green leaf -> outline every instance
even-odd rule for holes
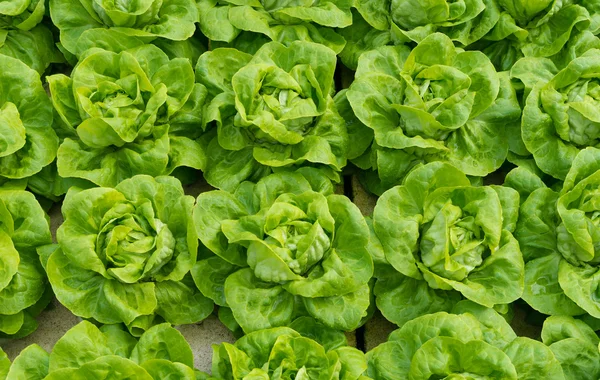
[[[482,334],[484,341],[498,348],[505,350],[508,344],[514,341],[517,337],[511,327],[507,322],[505,318],[493,309],[482,306],[468,300],[459,301],[453,308],[451,313],[455,314],[472,315],[479,321]]]
[[[291,322],[294,309],[294,297],[279,285],[260,282],[253,274],[251,269],[243,269],[234,273],[228,277],[225,283],[225,296],[236,320],[246,332],[250,332],[269,327],[286,325]]]
[[[190,277],[184,282],[166,281],[157,283],[155,288],[157,303],[157,308],[156,313],[164,318],[164,320],[175,325],[195,323],[206,318],[212,313],[214,306],[213,302],[198,291],[192,282]]]
[[[31,379],[43,379],[48,375],[49,369],[49,354],[39,346],[34,344],[27,347],[23,350],[20,353],[15,359],[9,370],[6,378],[7,380],[28,378]],[[0,372],[0,378],[1,376],[1,370]]]
[[[153,359],[143,363],[142,366],[150,375],[154,379],[175,378],[185,380],[196,380],[196,376],[193,369],[180,363],[173,363],[165,360]]]
[[[433,289],[424,281],[415,279],[395,273],[389,276],[378,278],[374,290],[376,298],[377,306],[386,319],[401,327],[407,322],[423,315],[444,311],[448,312],[453,309],[453,305],[461,299],[459,292]]]
[[[2,249],[3,254],[0,258],[0,291],[4,289],[13,281],[13,277],[17,274],[20,260],[19,252],[15,248],[12,239],[6,232],[0,230],[0,249]],[[4,207],[4,205],[0,203],[0,207]],[[8,220],[12,223],[12,218]]]
[[[225,297],[224,288],[225,281],[228,276],[240,268],[229,263],[217,256],[214,256],[207,259],[198,261],[194,266],[191,271],[192,276],[195,284],[203,295],[213,300],[218,306],[226,306],[227,304]]]
[[[519,379],[537,379],[541,376],[548,379],[553,379],[560,380],[565,379],[560,363],[549,348],[540,342],[528,338],[520,337],[514,340],[505,350],[505,352],[512,362],[516,370]]]
[[[330,328],[309,317],[301,317],[294,320],[289,326],[292,329],[298,332],[303,336],[314,340],[321,344],[328,351],[336,349],[347,345],[347,341],[344,334],[336,330]]]
[[[65,368],[78,368],[85,364],[93,361],[100,357],[113,354],[109,347],[107,338],[97,327],[90,323],[84,321],[72,328],[62,337],[57,341],[50,355],[48,371],[53,372]]]
[[[1,379],[5,379],[9,371],[9,369],[11,365],[10,361],[7,356],[5,352],[1,349],[0,350],[0,377]]]
[[[193,353],[182,334],[173,328],[168,324],[160,324],[151,328],[144,333],[131,353],[131,360],[141,365],[150,360],[157,359],[161,359],[173,362],[179,362],[193,369]]]
[[[541,312],[553,315],[578,315],[584,312],[570,297],[566,295],[562,287],[559,282],[559,267],[562,260],[559,254],[554,254],[547,256],[534,259],[526,263],[525,268],[525,286],[523,296],[524,300],[535,309]]]
[[[51,64],[60,63],[64,63],[64,57],[55,45],[54,37],[50,29],[45,25],[36,25],[32,28],[30,28],[32,21],[36,23],[40,21],[44,14],[44,2],[38,0],[35,12],[38,13],[39,18],[35,21],[33,16],[24,22],[21,28],[15,29],[3,30],[6,34],[4,38],[0,37],[0,54],[18,59],[42,76]],[[26,22],[30,24],[25,26]]]
[[[363,319],[367,315],[367,311],[371,299],[369,295],[370,291],[369,285],[365,285],[354,292],[338,296],[313,298],[304,298],[304,304],[309,314],[316,319],[322,322],[327,326],[340,330],[350,331],[358,327]]]
[[[447,337],[438,337],[428,341],[415,353],[409,374],[411,379],[427,379],[436,374],[442,376],[451,376],[455,374],[468,373],[472,376],[489,377],[496,377],[508,379],[517,379],[517,372],[509,357],[499,349],[481,341],[464,342],[458,339]],[[432,361],[427,359],[432,357],[438,360]],[[443,354],[450,351],[453,355]]]
[[[111,378],[134,378],[142,380],[152,380],[152,377],[141,367],[129,360],[116,356],[104,356],[85,364],[79,368],[75,369],[72,368],[53,372],[45,378],[49,380],[58,380],[67,377],[78,380],[89,379],[97,380]]]

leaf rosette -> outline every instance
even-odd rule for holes
[[[54,24],[60,31],[60,40],[63,47],[69,52],[79,57],[87,50],[94,47],[119,52],[153,42],[167,43],[172,45],[182,44],[192,37],[196,29],[195,24],[198,18],[197,10],[193,0],[142,0],[138,1],[130,0],[123,1],[107,0],[50,0],[50,13]]]
[[[521,123],[521,135],[524,145],[531,154],[540,170],[558,179],[564,180],[577,154],[584,148],[597,146],[600,141],[600,117],[597,110],[600,99],[598,92],[600,85],[598,70],[600,66],[600,50],[592,49],[569,63],[564,69],[560,70],[548,59],[536,58],[525,58],[517,62],[511,72],[512,76],[523,82],[527,95]],[[535,66],[535,71],[531,70]]]
[[[545,57],[552,58],[558,66],[562,67],[572,59],[592,47],[600,48],[600,40],[596,36],[598,32],[597,20],[598,16],[596,1],[576,1],[542,0],[535,1],[521,0],[497,0],[498,6],[501,13],[499,18],[493,29],[482,39],[469,48],[482,50],[488,56],[499,70],[509,70],[520,57]]]
[[[356,163],[359,167],[378,172],[369,174],[377,184],[370,189],[378,193],[400,183],[406,174],[417,164],[435,161],[448,161],[468,175],[482,177],[496,170],[505,160],[508,150],[508,143],[504,131],[504,125],[519,118],[520,108],[508,76],[498,74],[487,57],[480,52],[466,51],[456,48],[447,36],[437,33],[429,36],[411,51],[406,46],[382,47],[362,55],[355,79],[346,95],[349,102],[358,120],[374,131],[374,142],[372,148]]]
[[[364,353],[352,347],[348,347],[343,333],[332,330],[305,317],[295,321],[288,327],[281,327],[261,330],[249,333],[232,344],[226,342],[213,346],[213,366],[212,370],[213,378],[227,380],[247,378],[268,379],[297,379],[301,378],[314,379],[344,379],[348,380],[369,379],[361,375],[367,367]]]
[[[54,45],[52,33],[46,26],[40,24],[46,12],[46,0],[6,0],[0,6],[0,53],[20,60],[42,75],[51,63],[62,62],[63,58]]]
[[[187,59],[181,58],[169,59],[165,53],[153,45],[148,45],[119,53],[92,48],[79,62],[69,77],[59,74],[48,77],[53,104],[63,124],[62,131],[65,137],[58,150],[57,166],[59,175],[64,178],[82,178],[101,186],[115,186],[121,181],[137,174],[145,174],[153,176],[168,175],[181,166],[200,170],[204,166],[205,156],[199,144],[194,141],[201,133],[201,111],[207,91],[201,84],[195,84],[193,68]]]
[[[408,315],[413,312],[412,318],[426,312],[448,310],[458,299],[451,293],[458,292],[464,297],[478,304],[488,307],[510,303],[521,297],[523,290],[524,265],[519,245],[513,235],[518,215],[519,195],[515,190],[499,186],[472,186],[466,176],[459,170],[446,163],[430,163],[414,170],[406,178],[403,184],[390,189],[380,197],[374,210],[373,219],[374,234],[381,246],[382,255],[390,268],[379,272],[374,291],[377,298],[377,304],[386,318],[400,325],[411,319]],[[414,302],[412,294],[422,294],[421,299],[429,302]]]
[[[308,314],[331,328],[352,330],[359,326],[369,304],[369,281],[373,272],[373,264],[366,247],[368,240],[368,227],[358,209],[346,197],[331,194],[331,183],[312,172],[312,184],[299,173],[277,173],[264,178],[256,184],[245,182],[232,194],[222,191],[203,193],[198,197],[194,217],[201,242],[216,255],[198,262],[192,272],[197,285],[203,293],[221,306],[229,306],[238,324],[247,332],[265,328],[288,325],[296,316]]]
[[[374,379],[390,380],[395,379],[424,380],[436,377],[446,379],[504,379],[509,380],[542,378],[556,380],[566,380],[561,364],[551,349],[541,342],[531,339],[517,336],[505,319],[493,310],[481,306],[469,301],[460,301],[450,313],[442,312],[424,315],[408,322],[399,329],[391,333],[387,342],[379,345],[367,353],[368,367],[366,375]]]
[[[354,21],[352,25],[344,29],[340,33],[347,41],[346,47],[340,55],[344,63],[351,68],[356,68],[360,54],[380,46],[391,44],[399,45],[410,42],[419,43],[435,32],[446,34],[457,46],[465,47],[478,41],[491,31],[500,18],[500,11],[495,0],[427,0],[423,1],[407,0],[360,0],[355,3]]]
[[[302,41],[318,43],[328,47],[338,53],[344,48],[345,40],[334,30],[352,25],[351,2],[347,0],[273,2],[257,0],[243,2],[230,0],[197,0],[200,29],[209,39],[219,45],[227,45],[252,54],[262,45],[270,41],[276,41],[288,45],[295,41]]]
[[[534,187],[521,207],[521,215],[516,232],[517,237],[522,248],[525,261],[525,290],[522,298],[534,308],[544,314],[557,315],[581,315],[587,313],[596,318],[600,318],[600,304],[597,299],[599,268],[599,256],[598,243],[600,239],[600,208],[597,203],[598,191],[600,187],[600,151],[596,148],[586,148],[577,155],[560,191],[555,191],[545,186],[541,181]],[[512,181],[515,188],[523,187],[526,181]]]
[[[593,329],[581,320],[566,316],[552,316],[547,318],[544,322],[541,334],[542,341],[551,349],[555,356],[561,364],[565,376],[565,380],[574,380],[589,377],[594,378],[600,375],[600,366],[598,363],[600,359],[600,352],[598,347],[600,342],[597,335]]]
[[[140,380],[158,380],[170,378],[185,380],[196,380],[192,350],[181,333],[167,324],[161,324],[153,327],[144,333],[138,340],[117,325],[105,325],[99,328],[86,320],[73,327],[60,338],[49,353],[37,344],[30,345],[20,353],[6,371],[7,379],[26,378],[33,380],[85,379],[90,380],[112,379],[117,380],[133,379]],[[0,356],[0,375],[2,375],[2,362]]]
[[[339,115],[330,94],[333,90],[333,78],[336,62],[336,55],[332,50],[322,45],[306,42],[294,42],[288,47],[276,42],[272,42],[265,45],[253,56],[228,48],[222,48],[206,53],[200,58],[196,67],[196,79],[208,89],[207,105],[204,121],[209,130],[202,140],[206,147],[208,161],[204,174],[209,184],[229,192],[245,180],[257,180],[277,170],[303,166],[315,166],[327,173],[330,178],[339,181],[339,173],[345,165],[349,139],[343,120]]]
[[[50,255],[47,266],[49,278],[58,300],[76,315],[106,324],[125,323],[132,333],[138,335],[154,324],[165,321],[175,325],[199,322],[212,313],[213,303],[199,293],[195,287],[189,272],[196,260],[198,243],[191,215],[194,198],[184,195],[180,182],[172,177],[137,176],[120,183],[116,188],[95,188],[84,190],[72,189],[67,193],[62,210],[65,221],[57,231],[58,246]]]
[[[34,175],[50,164],[55,159],[58,146],[58,138],[52,126],[53,114],[52,105],[42,86],[39,74],[19,60],[0,54],[0,83],[10,83],[10,87],[0,93],[0,178],[11,179],[25,179]]]
[[[37,327],[36,317],[48,304],[52,297],[51,289],[37,253],[37,249],[52,242],[50,231],[49,222],[45,213],[33,195],[29,192],[16,190],[18,191],[0,191],[0,261],[0,319],[0,338],[21,338],[33,332]]]

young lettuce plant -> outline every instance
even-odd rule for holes
[[[197,290],[189,272],[196,261],[198,242],[192,218],[193,197],[185,196],[180,182],[172,177],[153,177],[139,175],[124,181],[114,188],[95,188],[84,190],[73,188],[67,193],[62,209],[65,221],[57,231],[58,247],[50,254],[46,267],[51,284],[59,301],[76,315],[107,324],[124,323],[134,335],[138,335],[153,325],[165,321],[175,325],[195,323],[207,317],[213,311],[213,303]]]
[[[8,370],[6,379],[55,380],[71,379],[76,380],[126,379],[145,380],[160,380],[167,379],[196,380],[196,375],[191,348],[181,333],[167,324],[161,324],[153,327],[144,333],[138,340],[117,325],[105,325],[99,328],[87,321],[83,321],[68,331],[56,342],[50,354],[35,344],[24,349],[14,361]],[[2,360],[0,355],[0,378],[2,378]]]
[[[600,40],[595,36],[598,32],[597,20],[600,16],[597,5],[593,5],[597,1],[572,1],[550,0],[531,1],[527,0],[497,0],[498,5],[502,13],[493,29],[483,39],[468,48],[481,50],[488,56],[499,70],[509,70],[520,57],[551,57],[558,65],[562,67],[577,55],[583,53],[591,47],[600,47]]]
[[[203,174],[209,184],[223,190],[232,191],[245,180],[256,181],[274,171],[305,166],[316,166],[334,180],[339,181],[341,169],[346,165],[349,139],[343,119],[339,116],[331,96],[337,55],[330,49],[320,44],[296,41],[287,47],[277,42],[265,44],[254,56],[229,48],[220,48],[202,55],[196,67],[196,80],[208,88],[207,107],[204,117],[205,125],[210,128],[200,141],[205,145],[208,161]]]
[[[434,161],[448,161],[470,176],[483,177],[499,168],[506,158],[509,144],[505,135],[505,125],[519,119],[521,112],[515,93],[507,74],[498,74],[489,60],[483,53],[456,48],[449,37],[438,32],[427,37],[412,51],[404,46],[384,47],[365,53],[361,57],[355,80],[350,87],[346,96],[357,118],[365,125],[374,131],[374,142],[370,151],[361,159],[360,168],[370,169],[366,182],[370,190],[378,194],[401,182],[405,175],[418,164]]]
[[[595,290],[598,283],[598,265],[600,233],[599,223],[600,208],[597,203],[597,194],[600,187],[600,150],[596,148],[586,148],[577,155],[565,179],[562,189],[555,191],[546,187],[540,179],[536,182],[513,179],[510,183],[522,192],[530,194],[521,206],[516,235],[521,247],[525,261],[525,288],[522,298],[535,309],[545,314],[554,315],[581,315],[587,313],[596,318],[600,318],[600,303],[597,299]],[[527,186],[530,190],[520,190]]]
[[[427,312],[448,311],[462,296],[478,304],[488,307],[510,303],[520,298],[523,292],[524,263],[519,246],[512,233],[517,223],[519,204],[519,194],[515,190],[499,186],[471,186],[469,180],[461,171],[446,163],[437,162],[422,166],[412,171],[406,178],[403,184],[387,191],[379,199],[373,212],[373,231],[375,236],[370,247],[378,265],[377,281],[374,289],[377,305],[387,319],[399,325]]]
[[[48,305],[53,295],[36,249],[52,242],[48,218],[31,192],[18,191],[0,191],[0,269],[0,326],[0,338],[21,338],[35,331],[37,327],[36,316]]]
[[[304,2],[274,2],[259,0],[248,2],[240,2],[232,0],[197,0],[200,30],[211,40],[221,44],[226,43],[243,51],[252,54],[263,44],[273,40],[288,45],[295,41],[313,42],[329,47],[337,53],[341,52],[345,44],[345,40],[333,29],[346,27],[352,24],[351,1],[343,0]]]
[[[561,364],[565,376],[565,380],[575,380],[589,378],[596,378],[600,377],[600,354],[599,345],[600,341],[597,335],[593,329],[582,321],[566,316],[550,316],[544,321],[541,336],[543,343],[549,346],[555,356]]]
[[[135,1],[92,0],[50,0],[50,12],[53,23],[60,31],[60,40],[64,49],[79,58],[87,50],[94,47],[117,52],[141,46],[153,42],[167,46],[188,43],[195,32],[198,15],[194,0],[157,0]]]
[[[194,83],[194,72],[189,60],[182,58],[169,59],[163,51],[151,44],[118,53],[92,48],[81,58],[70,77],[60,74],[48,77],[53,104],[63,124],[62,131],[66,137],[59,146],[57,157],[58,174],[64,178],[80,178],[90,181],[99,186],[113,187],[123,180],[139,174],[145,174],[153,176],[168,175],[181,166],[201,170],[205,163],[205,155],[200,145],[194,141],[201,133],[201,118],[206,90],[201,84]]]
[[[345,64],[351,68],[356,68],[360,54],[375,48],[392,43],[397,45],[410,42],[420,43],[431,34],[438,32],[447,35],[453,42],[462,47],[470,45],[482,38],[494,27],[500,18],[500,11],[495,0],[461,0],[457,1],[435,0],[416,1],[412,0],[376,0],[372,1],[360,0],[355,3],[354,23],[340,32],[347,40],[347,44],[340,56]]]
[[[226,380],[243,379],[313,379],[350,380],[369,379],[361,375],[368,369],[364,353],[353,347],[348,347],[343,333],[334,331],[304,316],[288,327],[271,328],[252,332],[241,338],[234,344],[224,343],[213,346],[212,376],[216,379]]]
[[[368,227],[358,208],[346,197],[332,194],[332,184],[316,170],[302,170],[306,177],[299,173],[276,173],[264,178],[257,183],[243,182],[233,194],[223,191],[212,191],[199,195],[194,211],[194,219],[201,242],[216,255],[197,262],[192,271],[195,282],[203,294],[211,298],[220,306],[229,307],[236,321],[246,333],[260,329],[287,325],[298,316],[309,315],[329,327],[341,330],[352,330],[358,327],[366,315],[370,300],[369,281],[373,273],[372,259],[366,249],[369,239]]]
[[[451,314],[444,312],[424,315],[408,322],[390,335],[388,342],[382,344],[367,353],[368,366],[367,375],[374,379],[385,380],[405,379],[410,380],[427,380],[433,378],[531,380],[539,379],[566,380],[559,362],[550,349],[542,343],[531,339],[517,336],[504,318],[491,309],[486,308],[469,301],[462,301],[456,305]]]
[[[41,23],[46,11],[46,0],[5,0],[0,7],[0,53],[20,60],[42,75],[51,63],[62,62],[64,59],[56,47],[51,31]],[[5,67],[3,62],[0,67]]]
[[[11,180],[26,179],[39,172],[53,161],[56,157],[59,140],[52,126],[53,120],[53,114],[52,105],[43,87],[38,73],[17,59],[0,54],[0,83],[7,84],[0,92],[0,182]]]
[[[560,180],[564,180],[577,154],[586,147],[599,145],[600,137],[600,117],[597,112],[600,96],[597,92],[600,85],[600,49],[591,49],[579,57],[574,59],[563,69],[559,70],[551,60],[542,58],[525,58],[518,61],[511,71],[511,76],[524,84],[526,97],[521,124],[521,136],[525,147],[532,155],[535,162],[541,171]]]

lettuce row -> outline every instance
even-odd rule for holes
[[[212,376],[194,369],[194,357],[190,346],[181,333],[167,324],[160,324],[149,329],[138,338],[133,337],[119,325],[105,325],[100,328],[85,320],[65,333],[56,343],[49,353],[38,345],[34,344],[24,349],[11,363],[4,352],[0,349],[0,380],[13,380],[25,378],[33,380],[82,379],[90,380],[111,379],[161,380],[168,379],[192,380],[207,379],[225,380],[247,378],[278,378],[287,379],[298,378],[341,379],[350,380],[369,379],[361,375],[368,369],[365,355],[357,349],[349,346],[343,333],[327,328],[310,318],[304,317],[296,320],[290,326],[263,330],[248,334],[233,344],[225,343],[213,346]]]

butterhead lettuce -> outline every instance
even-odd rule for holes
[[[46,11],[46,0],[5,0],[0,6],[0,53],[18,59],[42,75],[51,63],[62,62],[63,58],[54,43],[53,35],[49,28],[41,23]]]
[[[599,239],[598,217],[599,209],[596,203],[596,194],[600,184],[598,178],[600,171],[600,151],[596,148],[586,148],[576,156],[560,190],[555,191],[540,183],[533,190],[521,206],[521,213],[516,232],[525,260],[525,287],[523,298],[535,309],[545,314],[556,315],[579,315],[587,313],[596,318],[600,318],[600,305],[596,298],[598,270],[597,257],[597,243]],[[512,186],[521,187],[527,183],[516,180]]]
[[[515,190],[499,186],[472,186],[466,176],[459,170],[446,163],[431,163],[417,168],[408,175],[402,184],[387,191],[379,198],[373,213],[373,231],[381,245],[382,255],[391,267],[380,273],[374,291],[377,298],[377,304],[386,318],[400,325],[420,314],[436,311],[448,311],[459,298],[454,292],[478,304],[488,307],[510,303],[520,298],[523,292],[524,264],[519,245],[513,234],[518,216],[519,194]],[[421,295],[414,300],[415,293]]]
[[[495,0],[460,0],[456,1],[440,0],[357,0],[354,5],[357,10],[353,13],[354,19],[352,25],[340,31],[347,41],[345,48],[340,55],[344,63],[351,68],[356,68],[360,54],[381,46],[391,44],[399,45],[407,43],[419,43],[433,33],[443,33],[459,46],[464,47],[472,44],[478,41],[491,31],[500,18],[500,11]]]
[[[168,44],[176,44],[190,39],[196,30],[197,10],[193,0],[151,0],[129,1],[99,0],[50,0],[50,12],[53,22],[60,31],[60,40],[63,47],[69,52],[79,57],[88,49],[94,47],[118,52],[154,42],[168,41]]]
[[[39,74],[17,59],[0,54],[0,83],[6,86],[0,92],[0,178],[11,179],[25,179],[32,176],[54,161],[58,146],[58,138],[53,128],[53,112],[52,105],[42,85]]]
[[[0,190],[0,337],[19,338],[26,336],[36,330],[37,324],[35,318],[49,303],[52,297],[52,293],[44,270],[38,256],[37,249],[51,243],[49,221],[43,209],[31,193],[24,191],[10,191]]]
[[[525,58],[516,63],[511,72],[512,76],[523,82],[526,89],[526,96],[521,125],[521,136],[525,147],[532,155],[538,168],[543,172],[560,180],[564,180],[577,154],[584,148],[597,146],[600,135],[600,119],[597,114],[597,105],[600,99],[596,91],[599,85],[600,50],[592,49],[570,62],[564,69],[559,70],[551,60],[540,58]]]
[[[598,347],[600,341],[594,330],[584,322],[567,316],[550,316],[544,322],[541,334],[542,342],[547,345],[561,364],[563,371],[565,380],[573,380],[585,378],[595,378],[600,376],[600,351]]]
[[[425,380],[434,378],[457,379],[491,379],[532,380],[541,378],[556,380],[565,380],[560,362],[550,349],[542,343],[531,339],[517,336],[505,319],[492,309],[485,308],[470,301],[461,301],[450,313],[442,312],[425,315],[408,322],[399,329],[391,333],[388,342],[382,344],[367,353],[368,367],[367,375],[374,379],[391,380],[396,379]]]
[[[198,242],[191,215],[193,204],[193,197],[184,195],[180,182],[172,177],[161,177],[137,176],[122,182],[114,188],[101,187],[84,190],[73,188],[67,193],[62,209],[65,221],[57,231],[58,247],[50,254],[46,269],[57,299],[76,315],[106,324],[124,323],[132,333],[139,335],[152,326],[163,321],[176,325],[200,322],[213,311],[213,303],[197,290],[189,272],[196,261]]]
[[[99,328],[89,322],[85,321],[78,324],[65,333],[56,343],[50,353],[36,344],[27,347],[15,359],[7,372],[7,379],[27,378],[33,380],[50,380],[79,379],[93,380],[112,379],[161,380],[169,378],[184,380],[196,380],[192,350],[185,339],[177,330],[165,323],[152,327],[137,339],[117,325],[105,325]],[[2,374],[2,362],[0,358],[0,377]]]
[[[576,56],[593,47],[600,48],[600,40],[596,36],[598,32],[596,19],[599,15],[593,1],[527,0],[498,0],[497,4],[501,13],[497,23],[492,30],[481,40],[469,48],[482,50],[489,57],[499,70],[509,70],[520,57],[541,57],[551,58],[559,66],[563,66]]]
[[[70,77],[59,73],[48,78],[53,104],[59,116],[65,138],[58,149],[57,160],[58,174],[64,178],[80,178],[90,181],[99,186],[115,186],[121,181],[139,174],[157,176],[170,174],[177,168],[183,166],[201,170],[205,163],[204,151],[194,140],[202,133],[201,124],[202,107],[207,93],[203,85],[194,83],[194,71],[188,59],[180,58],[170,59],[162,50],[152,45],[146,45],[119,53],[93,48],[78,62]]]
[[[305,176],[299,173],[276,173],[264,178],[257,183],[244,182],[233,194],[222,191],[212,191],[199,195],[194,212],[197,231],[203,245],[216,255],[198,262],[192,271],[195,282],[202,292],[221,306],[230,307],[234,318],[245,332],[286,325],[298,316],[309,315],[329,327],[342,330],[352,330],[358,327],[366,315],[370,300],[369,281],[373,272],[372,260],[366,248],[369,238],[368,228],[358,208],[344,196],[331,194],[331,184],[321,176],[304,170]]]
[[[341,169],[346,165],[349,140],[344,121],[338,113],[331,95],[333,91],[336,62],[335,52],[320,44],[296,41],[287,47],[275,41],[264,45],[254,56],[229,48],[219,48],[202,55],[196,67],[196,79],[208,89],[207,106],[204,117],[207,133],[200,141],[206,147],[207,163],[204,173],[205,178],[212,186],[231,192],[244,180],[256,181],[273,172],[306,166],[317,167],[333,179],[339,182]]]
[[[333,29],[346,27],[352,24],[351,1],[345,0],[313,1],[272,1],[256,0],[244,2],[228,0],[196,0],[199,12],[199,23],[201,31],[212,41],[225,43],[248,53],[254,53],[261,45],[270,41],[276,41],[288,45],[295,41],[315,42],[328,47],[338,53],[344,48],[345,40]]]
[[[515,92],[507,75],[497,73],[488,58],[480,52],[466,51],[455,47],[450,38],[440,33],[435,33],[427,37],[412,50],[405,46],[385,46],[366,53],[361,56],[355,80],[350,87],[346,96],[358,120],[374,132],[373,145],[357,165],[366,171],[368,189],[378,194],[395,185],[399,184],[409,171],[418,164],[434,161],[446,161],[460,169],[467,175],[483,177],[498,169],[506,159],[508,146],[505,130],[506,124],[519,119],[520,109]]]
[[[213,354],[212,371],[214,378],[226,380],[255,378],[260,379],[341,379],[349,380],[368,379],[362,376],[367,367],[364,353],[355,348],[347,346],[345,338],[342,333],[333,331],[305,317],[296,321],[289,327],[280,327],[256,331],[246,335],[233,344],[225,343],[213,346]],[[300,327],[300,332],[294,329]]]

